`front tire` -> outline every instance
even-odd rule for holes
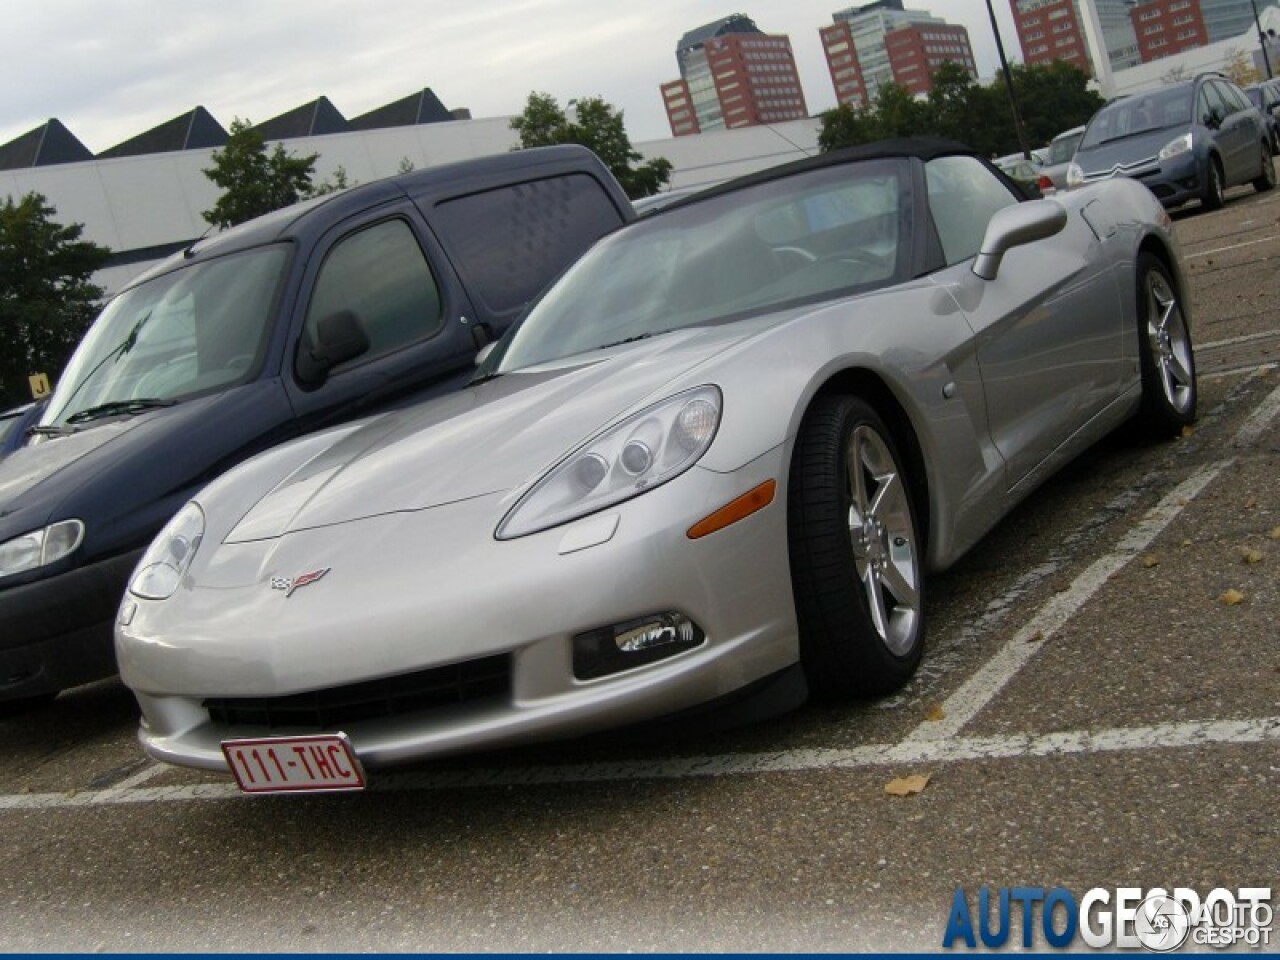
[[[869,404],[857,397],[833,396],[819,399],[805,416],[793,455],[788,492],[789,550],[800,635],[801,660],[812,694],[825,699],[883,695],[902,687],[916,671],[923,652],[925,632],[922,544],[903,459],[882,419]]]
[[[1252,182],[1256,192],[1266,192],[1272,190],[1276,184],[1276,174],[1274,164],[1274,156],[1268,144],[1264,142],[1261,146],[1262,162],[1262,168],[1259,177]]]
[[[1216,158],[1210,157],[1208,161],[1207,180],[1205,189],[1202,199],[1203,206],[1209,210],[1219,210],[1225,205],[1225,190],[1222,173]]]
[[[1194,353],[1189,329],[1178,299],[1177,291],[1165,265],[1151,254],[1144,253],[1137,260],[1137,285],[1142,403],[1138,418],[1141,431],[1150,439],[1163,439],[1177,435],[1195,419],[1198,392],[1196,379]]]

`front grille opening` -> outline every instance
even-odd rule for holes
[[[231,727],[304,728],[331,730],[368,720],[426,712],[466,703],[473,703],[509,697],[511,686],[511,655],[502,654],[422,671],[349,685],[278,697],[208,698],[203,703],[214,723]]]

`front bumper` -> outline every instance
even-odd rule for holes
[[[142,552],[136,551],[0,591],[0,701],[39,696],[107,677],[117,672],[112,645],[112,624],[129,577]]]
[[[502,656],[510,657],[510,685],[504,695],[343,724],[358,755],[371,768],[439,755],[588,733],[690,709],[747,687],[798,662],[798,645],[786,543],[785,483],[769,507],[702,539],[688,540],[688,527],[765,480],[786,478],[781,446],[739,470],[725,475],[696,467],[674,481],[592,517],[515,540],[499,542],[491,536],[512,495],[493,495],[426,510],[372,518],[253,543],[223,545],[198,559],[193,581],[167,602],[126,601],[130,623],[116,628],[121,674],[137,696],[144,716],[139,738],[148,754],[165,762],[225,770],[221,740],[316,731],[212,720],[206,698],[281,698]],[[572,669],[572,637],[592,629],[666,611],[682,612],[704,631],[706,642],[663,660],[595,680],[577,680]],[[269,588],[270,578],[328,566],[328,574],[290,596]],[[601,539],[610,515],[618,518],[614,533]]]
[[[1205,186],[1204,172],[1194,153],[1189,152],[1162,162],[1158,161],[1149,166],[1126,173],[1111,174],[1122,176],[1127,175],[1148,187],[1166,209],[1176,208],[1188,202],[1201,199]],[[1085,183],[1097,182],[1112,176],[1104,174],[1086,174]]]

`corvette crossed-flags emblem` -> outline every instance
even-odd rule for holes
[[[311,584],[321,579],[329,572],[331,568],[323,568],[292,577],[272,577],[270,581],[270,589],[284,591],[286,598],[291,597],[294,591],[301,587]]]

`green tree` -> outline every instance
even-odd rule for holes
[[[903,88],[891,83],[880,88],[875,103],[858,110],[843,105],[823,115],[819,144],[824,151],[892,137],[915,136],[937,136],[962,142],[984,155],[1002,155],[1020,150],[1003,80],[984,86],[976,83],[964,68],[947,61],[935,72],[927,99],[916,99]],[[1044,145],[1062,130],[1085,123],[1105,101],[1087,88],[1088,76],[1069,64],[1057,61],[1047,65],[1013,66],[1012,74],[1030,146]]]
[[[104,292],[91,281],[92,274],[103,267],[111,252],[107,248],[83,239],[83,224],[65,226],[55,221],[56,210],[39,193],[29,193],[16,202],[8,196],[0,207],[0,398],[6,404],[16,403],[29,396],[28,376],[42,371],[54,379],[97,311]]]
[[[846,103],[825,112],[821,115],[822,124],[818,140],[820,151],[826,152],[873,142],[879,137],[879,129],[874,107],[856,108]]]
[[[224,148],[213,153],[213,166],[204,170],[205,175],[224,191],[212,208],[202,214],[208,222],[219,228],[226,228],[294,203],[311,195],[314,163],[319,155],[291,156],[278,142],[272,151],[268,151],[262,136],[247,119],[236,118],[231,125],[229,139]]]
[[[520,136],[519,149],[567,143],[581,144],[595,152],[616,178],[630,198],[636,199],[654,194],[670,180],[671,162],[661,157],[638,164],[643,158],[633,147],[626,133],[622,113],[601,98],[591,97],[569,102],[576,107],[576,118],[571,121],[555,99],[548,94],[533,92],[528,97],[524,111],[509,124]]]
[[[342,191],[358,185],[359,180],[350,180],[344,166],[338,165],[334,171],[331,177],[311,187],[308,191],[306,196],[311,197],[323,196]]]
[[[1105,98],[1088,88],[1089,77],[1078,68],[1064,61],[1054,61],[1048,64],[1031,66],[1016,65],[1011,69],[1029,145],[1034,148],[1047,144],[1057,134],[1072,127],[1085,124],[1105,103]],[[1003,152],[1012,152],[1018,148],[1015,137],[1012,146]]]

